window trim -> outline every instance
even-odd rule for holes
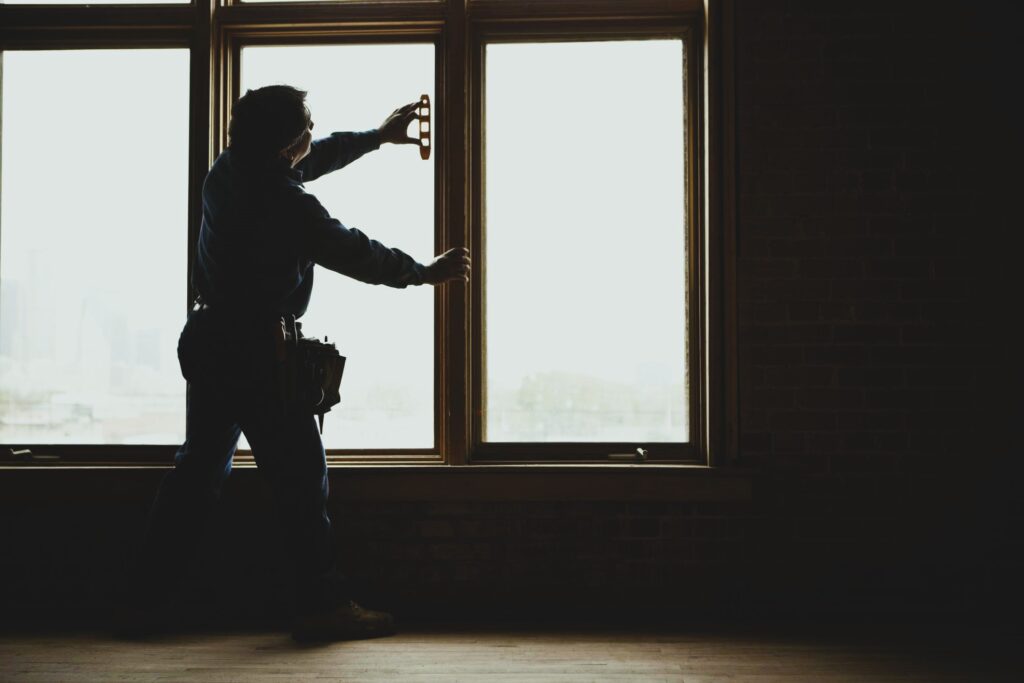
[[[580,26],[615,31],[615,24],[635,29],[685,25],[694,30],[687,48],[700,51],[700,71],[687,88],[697,87],[699,95],[691,100],[701,121],[695,145],[691,145],[697,195],[691,209],[699,208],[700,224],[690,239],[705,239],[690,261],[700,260],[702,294],[698,298],[701,343],[699,362],[690,364],[691,382],[696,371],[701,384],[699,399],[700,419],[690,424],[700,436],[699,457],[679,462],[681,467],[732,465],[738,452],[735,315],[735,143],[733,53],[734,0],[546,0],[542,2],[503,0],[370,0],[333,3],[246,4],[230,0],[193,0],[192,4],[59,6],[0,5],[0,50],[112,47],[190,47],[188,273],[201,219],[200,191],[206,172],[225,140],[230,84],[237,81],[237,59],[231,60],[228,42],[248,33],[330,33],[332,43],[340,33],[392,37],[417,31],[433,31],[438,37],[436,104],[444,134],[444,149],[437,148],[437,250],[469,245],[479,259],[480,240],[469,234],[481,203],[469,186],[471,165],[479,162],[479,144],[480,126],[475,124],[481,92],[482,60],[472,57],[480,36],[529,28],[563,30]],[[361,450],[358,456],[329,455],[329,465],[384,465],[507,467],[479,452],[471,384],[480,381],[470,353],[480,320],[469,287],[443,287],[435,298],[437,448],[430,453],[395,452],[391,449]],[[0,466],[39,465],[48,461],[14,462],[9,451],[19,449],[60,456],[61,467],[151,466],[169,463],[178,446],[2,444]],[[518,444],[521,457],[511,459],[522,467],[557,466],[529,444]],[[193,294],[185,272],[185,309],[186,313]],[[601,460],[611,470],[623,465]],[[570,458],[563,465],[586,462]]]

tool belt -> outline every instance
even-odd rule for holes
[[[339,391],[346,360],[325,337],[323,342],[302,336],[301,325],[292,314],[281,318],[274,331],[277,366],[276,371],[277,393],[282,412],[286,415],[318,415],[319,428],[322,435],[324,414],[341,401]]]

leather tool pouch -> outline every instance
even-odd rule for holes
[[[317,415],[321,434],[323,431],[323,415],[340,402],[340,384],[345,366],[346,358],[340,355],[334,344],[302,336],[301,325],[292,314],[280,320],[280,329],[275,329],[277,368],[277,390],[282,412],[286,415]]]

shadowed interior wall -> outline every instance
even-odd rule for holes
[[[1018,343],[1012,325],[1020,307],[1010,283],[1012,204],[1019,139],[1004,90],[1020,88],[1011,73],[1010,4],[991,3],[947,12],[927,2],[865,3],[747,0],[736,7],[740,463],[753,481],[753,499],[744,502],[628,501],[364,502],[335,497],[332,506],[344,566],[368,594],[405,611],[491,607],[535,613],[538,605],[604,605],[729,614],[888,613],[1003,614],[1021,605],[1020,467],[1009,431],[1020,419]],[[0,472],[0,527],[3,531],[2,600],[8,615],[41,606],[66,610],[99,605],[142,524],[160,472]],[[196,568],[195,593],[253,614],[276,613],[285,601],[284,561],[268,497],[254,472],[236,472]],[[335,490],[347,472],[335,471]]]
[[[739,366],[742,460],[759,471],[757,512],[751,532],[749,576],[758,584],[753,599],[768,604],[833,605],[844,608],[964,609],[1004,598],[1012,546],[1019,543],[1020,499],[1007,487],[1020,469],[1010,453],[1010,427],[1021,411],[1009,388],[1020,367],[1010,342],[1015,306],[1009,275],[1011,154],[1020,136],[1005,109],[1011,44],[999,27],[1010,21],[1009,3],[945,12],[926,2],[829,3],[792,2],[738,2]]]

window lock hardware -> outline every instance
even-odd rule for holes
[[[429,159],[431,147],[431,105],[429,96],[422,93],[417,111],[418,117],[419,140],[421,159],[425,160]]]
[[[648,455],[648,451],[642,447],[638,447],[633,453],[613,453],[608,455],[609,459],[614,460],[640,462],[646,462]]]
[[[59,460],[61,456],[55,455],[50,455],[36,454],[32,453],[31,449],[9,449],[11,455],[14,460],[26,462],[31,462],[54,461]]]

